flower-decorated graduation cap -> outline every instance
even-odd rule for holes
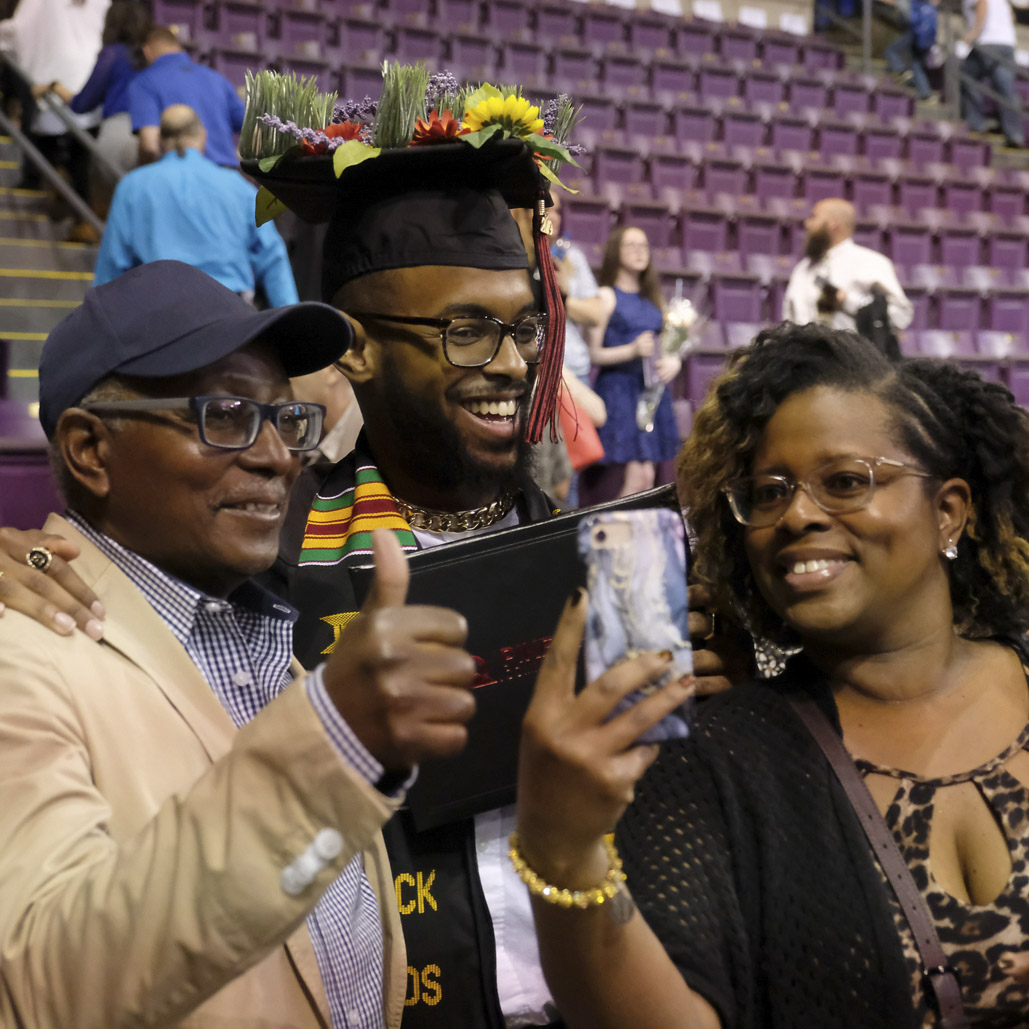
[[[244,170],[261,184],[256,208],[259,223],[287,207],[307,222],[328,222],[323,257],[322,298],[332,303],[347,282],[371,272],[425,265],[447,265],[497,270],[528,268],[525,247],[510,207],[533,210],[533,236],[548,320],[525,437],[531,442],[539,441],[545,424],[553,422],[561,379],[565,317],[547,241],[548,183],[557,183],[560,164],[574,161],[564,143],[576,115],[566,97],[552,103],[544,118],[517,87],[461,86],[448,72],[432,76],[421,66],[384,65],[383,92],[378,100],[344,101],[319,93],[313,81],[266,72],[247,78],[247,111],[240,142]]]

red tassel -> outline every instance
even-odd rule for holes
[[[545,209],[545,192],[540,189],[539,198],[533,218],[533,237],[542,290],[543,308],[548,317],[541,358],[537,366],[533,400],[526,429],[526,440],[531,443],[538,443],[542,438],[544,426],[549,423],[552,442],[557,442],[558,397],[562,379],[566,317],[565,307],[557,282],[554,261],[549,248],[549,237],[542,234],[541,227]]]

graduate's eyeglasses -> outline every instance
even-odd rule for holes
[[[802,482],[783,475],[765,474],[747,477],[722,488],[736,521],[755,529],[775,526],[786,513],[798,489],[802,489],[819,508],[829,514],[841,514],[861,510],[869,504],[877,488],[904,476],[931,477],[928,473],[898,461],[882,457],[870,459],[847,457],[830,460],[822,465]],[[896,470],[882,481],[877,476],[877,470],[883,466]]]
[[[172,411],[193,411],[200,437],[205,444],[224,449],[241,450],[254,446],[265,420],[270,421],[289,450],[296,452],[311,451],[319,444],[326,409],[323,405],[311,402],[293,401],[276,404],[265,404],[252,399],[229,396],[199,396],[187,398],[159,398],[102,402],[86,405],[85,410],[99,414],[125,415]]]
[[[510,324],[490,316],[465,316],[449,318],[426,318],[388,315],[370,312],[346,312],[358,320],[368,319],[400,324],[431,327],[439,331],[446,360],[453,366],[471,368],[484,366],[495,360],[504,338],[511,337],[520,356],[527,363],[537,363],[540,357],[546,326],[546,315],[543,311],[528,314]]]

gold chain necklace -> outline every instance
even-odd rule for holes
[[[515,494],[509,491],[490,504],[478,508],[456,512],[438,511],[417,506],[393,497],[401,514],[412,528],[416,528],[439,532],[453,532],[484,528],[492,525],[508,514],[515,502]]]

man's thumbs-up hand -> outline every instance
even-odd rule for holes
[[[466,724],[475,712],[475,702],[470,689],[475,673],[475,660],[463,648],[467,635],[467,622],[459,613],[436,606],[405,606],[409,575],[406,557],[394,534],[381,528],[373,533],[373,550],[376,569],[372,588],[357,618],[347,626],[324,670],[325,684],[335,706],[367,749],[390,772],[406,772],[425,759],[452,756],[464,747],[467,737]]]

